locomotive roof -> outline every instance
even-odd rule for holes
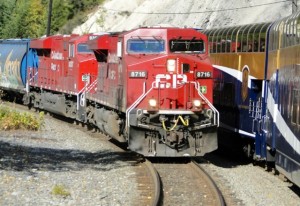
[[[120,38],[124,38],[126,39],[138,37],[137,38],[159,37],[158,38],[184,38],[206,39],[205,35],[192,28],[188,28],[168,27],[140,27],[142,28],[137,28],[129,31],[112,33],[108,33],[101,35],[96,38],[91,40],[87,43],[90,49],[94,50],[101,49],[110,49],[109,41],[110,42],[113,38],[115,42],[116,41]]]
[[[53,40],[63,39],[64,38],[68,39],[73,38],[80,35],[75,34],[71,34],[73,35],[57,35],[49,36],[37,39],[32,39],[30,46],[32,48],[52,48],[52,44]]]
[[[154,36],[159,36],[163,35],[169,38],[184,37],[192,37],[207,38],[203,34],[199,32],[192,28],[187,28],[169,27],[143,27],[122,33],[120,36],[130,38],[133,36],[141,37]],[[150,35],[149,32],[149,31],[152,31]]]

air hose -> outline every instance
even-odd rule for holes
[[[162,125],[165,131],[170,131],[174,130],[178,123],[179,120],[179,118],[184,126],[189,126],[189,119],[186,119],[186,122],[180,114],[175,122],[175,124],[169,129],[167,129],[165,123],[165,119],[162,119]]]

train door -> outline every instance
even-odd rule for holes
[[[97,93],[100,95],[98,95],[101,99],[101,100],[106,102],[107,100],[108,92],[109,94],[108,88],[109,66],[107,59],[108,59],[108,49],[98,49],[94,50],[94,53],[98,63],[98,67],[97,80],[98,78],[97,85]]]
[[[266,160],[269,162],[274,162],[274,157],[276,145],[276,138],[275,140],[276,134],[276,123],[275,125],[276,119],[276,115],[278,100],[278,72],[277,70],[275,77],[274,77],[267,82],[265,92],[266,96],[265,101],[267,106],[265,108],[265,113],[264,124],[263,124],[266,146],[267,148],[268,145],[268,149],[266,148],[265,152],[266,154]]]
[[[53,85],[53,89],[60,91],[63,89],[64,89],[64,77],[65,63],[67,60],[66,55],[65,57],[64,38],[62,37],[58,38],[55,38],[53,42],[51,53],[51,66],[50,64],[51,72],[51,84]]]
[[[110,53],[108,56],[108,74],[106,82],[107,80],[107,85],[105,85],[109,88],[106,88],[108,92],[109,96],[109,102],[113,104],[114,105],[118,105],[119,98],[118,97],[118,92],[119,78],[120,80],[118,68],[119,62],[118,58],[116,54],[117,53]]]
[[[251,101],[250,99],[249,108],[249,116],[253,118],[252,123],[252,131],[255,135],[255,142],[254,159],[259,160],[264,160],[266,157],[266,151],[265,134],[265,129],[264,125],[265,121],[266,108],[265,93],[266,81],[263,81],[257,80],[258,84],[262,83],[262,89],[260,89],[256,96],[256,101]],[[251,83],[256,82],[255,80]]]
[[[68,70],[66,82],[66,90],[69,91],[76,91],[78,86],[75,81],[75,73],[76,67],[75,69],[76,64],[75,59],[75,45],[74,43],[70,43],[68,47],[69,47],[68,58]]]

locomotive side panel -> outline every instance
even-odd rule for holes
[[[102,105],[112,109],[116,109],[121,112],[125,113],[126,109],[126,86],[125,84],[126,80],[125,67],[124,63],[117,53],[117,45],[121,44],[122,40],[115,35],[111,35],[107,34],[99,37],[96,39],[88,43],[90,49],[94,50],[95,55],[98,62],[97,87],[95,90],[95,93],[89,93],[88,98],[94,100]],[[120,41],[120,43],[117,42]]]
[[[68,39],[60,35],[58,36],[48,37],[40,39],[36,39],[31,41],[31,48],[35,49],[39,56],[39,66],[38,70],[32,70],[29,76],[35,76],[35,78],[31,79],[29,83],[30,85],[39,87],[51,90],[62,91],[64,90],[64,85],[62,79],[67,69],[66,67],[67,63],[67,53],[63,46],[63,42]]]
[[[69,78],[69,81],[67,85],[68,90],[73,92],[76,94],[82,93],[88,91],[95,90],[95,82],[97,78],[98,71],[96,58],[95,57],[93,51],[88,48],[87,41],[90,39],[96,38],[99,35],[91,34],[87,34],[85,35],[73,38],[69,42],[69,52],[68,56],[69,64],[68,76],[74,78],[73,81]]]

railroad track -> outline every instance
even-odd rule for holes
[[[191,161],[180,163],[179,164],[177,160],[176,163],[165,162],[161,163],[153,163],[161,179],[163,188],[162,199],[160,203],[162,205],[213,205],[211,206],[225,205],[223,198],[215,183],[211,178],[197,162]]]
[[[136,201],[137,205],[152,206],[156,206],[160,204],[161,199],[161,187],[160,178],[157,172],[152,164],[147,160],[146,159],[143,163],[138,165],[137,171],[138,191],[141,193],[140,198]]]

